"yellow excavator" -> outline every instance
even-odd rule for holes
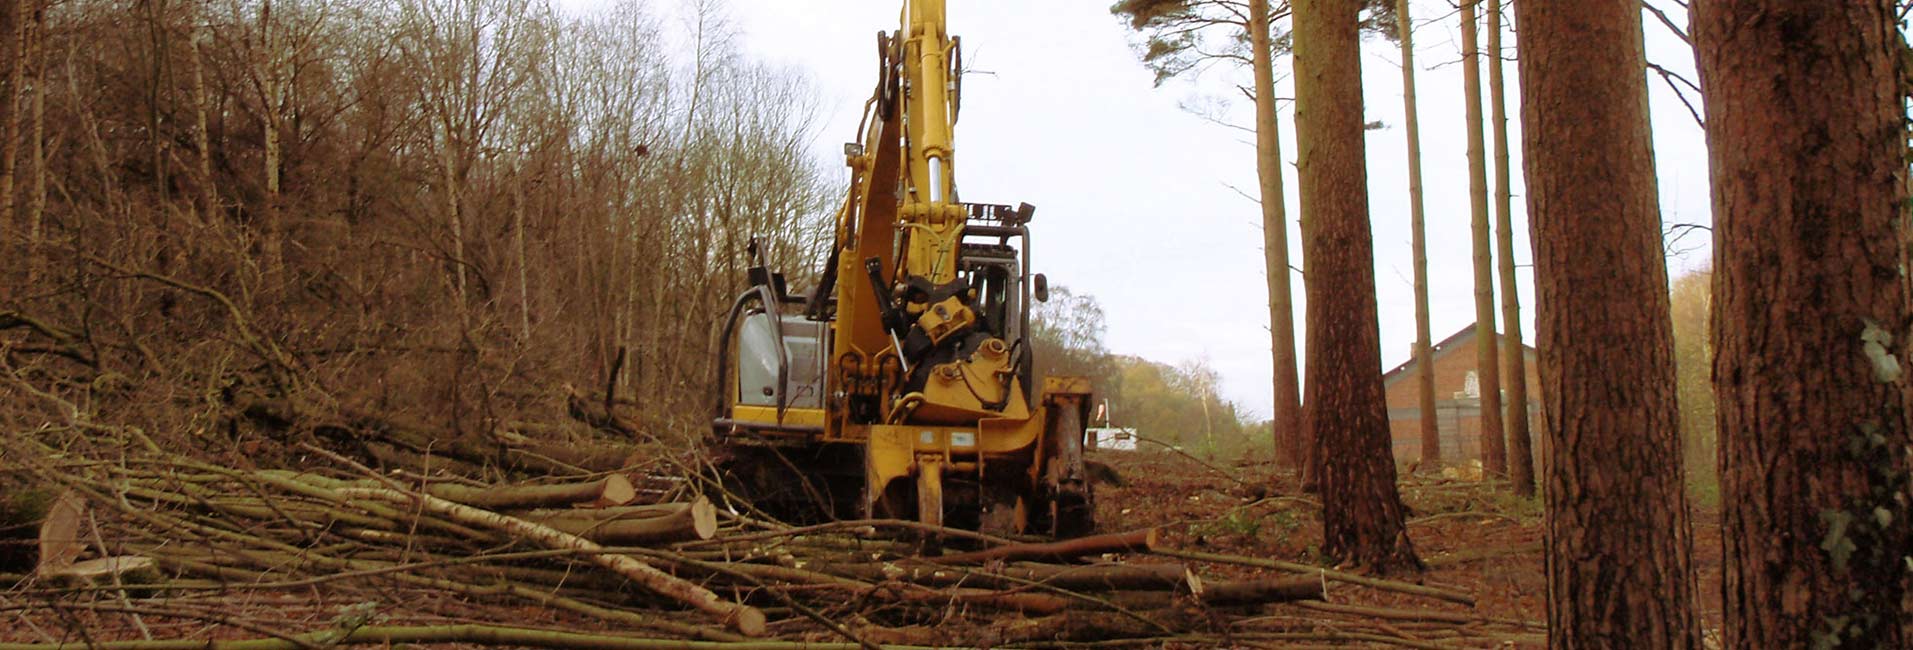
[[[1032,206],[968,203],[959,200],[953,133],[960,107],[962,80],[960,40],[947,34],[944,0],[906,0],[899,31],[877,34],[878,78],[855,140],[843,148],[852,175],[848,195],[835,220],[833,244],[812,289],[792,295],[783,274],[768,269],[756,241],[750,248],[749,288],[735,302],[723,326],[713,427],[730,484],[754,504],[825,518],[898,518],[974,530],[1069,538],[1093,529],[1093,502],[1083,454],[1090,385],[1085,377],[1034,377],[1029,323],[1032,300],[1047,300],[1046,278],[1029,270]]]

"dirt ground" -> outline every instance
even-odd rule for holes
[[[1165,451],[1101,451],[1090,456],[1118,471],[1124,485],[1098,485],[1099,527],[1111,530],[1160,527],[1169,546],[1212,552],[1316,564],[1322,534],[1319,502],[1300,491],[1297,478],[1266,463],[1211,463]],[[1400,577],[1427,585],[1451,588],[1475,594],[1477,614],[1542,623],[1546,621],[1542,507],[1538,499],[1517,499],[1506,488],[1423,473],[1401,481],[1402,496],[1409,510],[1410,539],[1429,569],[1421,578]],[[1720,620],[1722,555],[1718,512],[1698,509],[1692,515],[1699,609],[1708,641],[1717,645]],[[1330,586],[1329,600],[1364,605],[1464,611],[1463,606],[1361,589]],[[1260,570],[1220,565],[1202,567],[1205,573],[1248,576]],[[1290,606],[1272,605],[1270,610],[1301,616],[1308,612]],[[1521,639],[1516,647],[1540,646]]]

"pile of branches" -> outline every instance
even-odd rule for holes
[[[237,469],[144,448],[113,459],[79,458],[15,437],[3,450],[27,469],[12,473],[85,505],[47,523],[72,538],[32,570],[1,576],[0,613],[23,623],[0,635],[0,650],[40,650],[82,646],[131,650],[203,647],[205,639],[245,637],[231,648],[304,650],[348,644],[463,643],[602,648],[705,647],[1053,646],[1089,643],[1289,645],[1388,645],[1423,648],[1489,647],[1540,639],[1536,624],[1482,616],[1468,594],[1275,561],[1165,549],[1152,529],[1054,542],[1004,538],[895,520],[845,521],[799,528],[720,509],[696,493],[699,482],[645,504],[627,476],[616,472],[505,486],[399,470],[380,472],[318,446],[302,445],[311,465],[298,470]],[[1427,609],[1382,608],[1338,602],[1352,588],[1434,603]],[[1228,565],[1261,569],[1256,576],[1224,579],[1217,570]]]

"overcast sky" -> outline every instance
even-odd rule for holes
[[[949,29],[963,39],[968,74],[956,137],[958,186],[964,201],[1035,204],[1033,261],[1053,282],[1097,297],[1108,315],[1107,345],[1112,351],[1169,363],[1205,358],[1223,377],[1223,393],[1261,418],[1270,412],[1271,367],[1259,207],[1234,189],[1255,193],[1253,136],[1200,118],[1180,106],[1220,98],[1232,123],[1249,126],[1252,108],[1233,88],[1248,79],[1246,72],[1216,67],[1194,82],[1173,81],[1157,88],[1133,49],[1137,36],[1108,11],[1109,0],[949,0]],[[1437,340],[1473,322],[1471,256],[1458,19],[1444,0],[1414,1],[1417,80],[1429,238],[1432,326]],[[851,140],[874,81],[876,30],[896,30],[901,0],[730,0],[726,11],[748,53],[805,71],[821,95],[817,155],[839,161],[842,142]],[[1397,45],[1375,37],[1364,44],[1365,116],[1386,126],[1367,133],[1368,169],[1383,364],[1404,362],[1415,337],[1400,61]],[[1663,218],[1670,223],[1710,223],[1704,134],[1659,77],[1649,77]],[[1533,341],[1531,260],[1521,178],[1518,79],[1511,60],[1508,77],[1518,283],[1528,341]],[[1648,15],[1645,20],[1649,60],[1693,79],[1693,56],[1672,33]],[[1282,108],[1291,259],[1300,267],[1291,105]],[[1682,242],[1688,252],[1669,260],[1675,273],[1706,264],[1705,233]],[[1301,279],[1292,276],[1298,348],[1304,335]],[[1291,98],[1287,58],[1278,61],[1278,95]],[[567,0],[569,6],[588,7],[594,0]]]

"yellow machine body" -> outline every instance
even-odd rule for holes
[[[944,0],[906,0],[898,32],[877,35],[881,75],[855,142],[845,146],[845,161],[852,173],[848,194],[835,221],[833,250],[807,297],[788,295],[781,275],[754,266],[751,291],[740,297],[725,328],[725,367],[714,428],[722,443],[734,450],[768,450],[750,455],[757,464],[782,466],[817,499],[822,475],[853,473],[863,516],[911,517],[927,523],[946,524],[946,513],[960,513],[963,526],[1065,535],[1088,531],[1091,512],[1081,446],[1090,387],[1084,378],[1034,378],[1026,338],[1032,297],[1043,298],[1043,282],[1028,269],[1030,207],[960,203],[955,178],[954,126],[960,107],[960,43],[946,32]],[[830,516],[848,516],[837,497]]]

